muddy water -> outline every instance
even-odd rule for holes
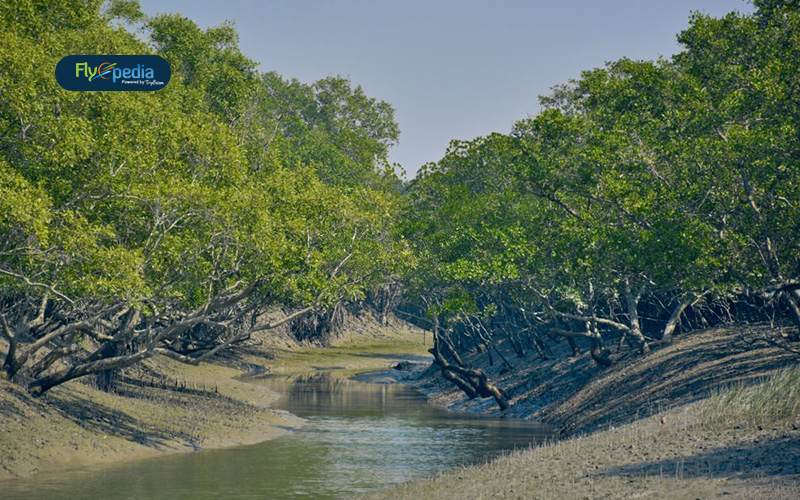
[[[450,413],[432,408],[419,393],[404,385],[384,385],[351,380],[335,372],[321,372],[300,376],[272,376],[255,383],[265,384],[285,395],[275,406],[309,419],[306,426],[284,437],[256,445],[170,456],[101,468],[40,475],[32,479],[9,481],[1,485],[0,498],[7,500],[24,498],[59,499],[232,499],[345,498],[408,481],[418,480],[456,467],[485,461],[514,448],[528,447],[547,437],[546,429],[534,423]]]

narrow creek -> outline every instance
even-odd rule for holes
[[[486,461],[512,449],[528,447],[545,439],[549,433],[545,427],[536,423],[447,412],[428,405],[424,396],[408,386],[379,384],[350,379],[335,371],[322,371],[302,375],[265,377],[253,383],[265,384],[284,395],[274,406],[308,419],[304,427],[286,436],[255,445],[174,455],[99,468],[39,475],[32,479],[6,481],[1,496],[5,500],[26,498],[67,499],[244,499],[345,498],[404,482],[422,479],[457,467]]]

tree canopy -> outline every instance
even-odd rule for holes
[[[193,363],[249,335],[251,331],[276,326],[256,321],[262,311],[279,307],[302,312],[361,297],[403,253],[392,249],[390,220],[398,202],[384,165],[388,147],[398,139],[391,106],[369,97],[343,77],[330,77],[308,86],[285,81],[273,73],[263,74],[238,49],[236,31],[229,25],[204,30],[179,15],[142,16],[135,2],[115,2],[105,8],[97,1],[66,2],[21,0],[6,2],[2,8],[0,127],[2,154],[0,161],[0,287],[2,328],[10,346],[2,368],[7,377],[29,381],[31,390],[41,392],[73,377],[120,368],[158,354]],[[160,54],[174,67],[171,83],[160,92],[66,92],[55,83],[53,67],[64,54]],[[43,364],[32,366],[47,351]],[[135,22],[141,38],[129,25]]]
[[[516,124],[511,133],[453,142],[442,160],[428,165],[412,183],[405,230],[421,261],[413,280],[442,329],[443,343],[450,334],[465,345],[479,344],[495,336],[523,348],[517,332],[528,331],[534,345],[555,337],[586,338],[599,364],[612,363],[602,338],[617,334],[645,353],[650,342],[669,339],[689,309],[694,308],[703,323],[726,315],[729,319],[749,308],[788,316],[800,327],[798,283],[800,272],[800,177],[798,60],[800,16],[796,2],[757,2],[755,14],[732,13],[720,18],[694,13],[688,28],[678,36],[684,50],[672,58],[655,61],[618,60],[585,73],[542,98],[543,112]],[[478,378],[455,371],[465,383]]]
[[[159,354],[192,364],[283,322],[312,318],[311,335],[320,335],[317,320],[329,321],[340,303],[368,301],[385,315],[395,305],[436,332],[433,354],[444,375],[471,396],[493,397],[505,408],[505,395],[460,356],[465,348],[492,350],[510,367],[496,343],[505,342],[521,357],[533,351],[546,358],[551,346],[566,340],[576,355],[585,343],[598,365],[609,366],[615,357],[606,347],[611,337],[641,353],[683,331],[731,320],[800,320],[800,18],[797,2],[757,0],[753,14],[732,13],[719,18],[697,13],[678,37],[683,49],[671,58],[654,61],[619,60],[586,72],[541,98],[542,113],[517,122],[511,131],[452,143],[443,158],[424,167],[412,182],[402,183],[387,160],[400,135],[392,107],[339,75],[308,83],[263,71],[239,50],[236,30],[229,24],[203,29],[177,13],[146,17],[134,1],[11,0],[0,7],[0,326],[8,346],[1,373],[39,393],[80,375],[105,374]],[[159,92],[67,92],[56,85],[52,68],[64,54],[161,54],[173,68],[172,82]],[[280,309],[284,319],[266,322],[261,313]]]

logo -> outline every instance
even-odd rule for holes
[[[171,75],[171,69],[166,60],[159,56],[151,55],[71,55],[63,58],[59,61],[55,69],[56,80],[62,88],[72,91],[153,91],[161,89],[169,82]]]

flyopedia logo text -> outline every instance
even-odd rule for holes
[[[132,79],[146,78],[150,79],[154,78],[154,70],[151,68],[143,68],[140,64],[133,68],[120,68],[116,67],[117,63],[111,63],[105,62],[94,68],[91,67],[85,62],[75,64],[75,77],[85,76],[91,81],[97,78],[107,79],[111,77],[113,82],[123,78],[134,78]]]
[[[55,72],[58,83],[67,90],[80,91],[90,90],[133,91],[149,91],[158,90],[166,86],[171,76],[171,69],[166,61],[159,56],[149,55],[119,55],[115,56],[85,55],[83,56],[68,56],[59,61]]]

